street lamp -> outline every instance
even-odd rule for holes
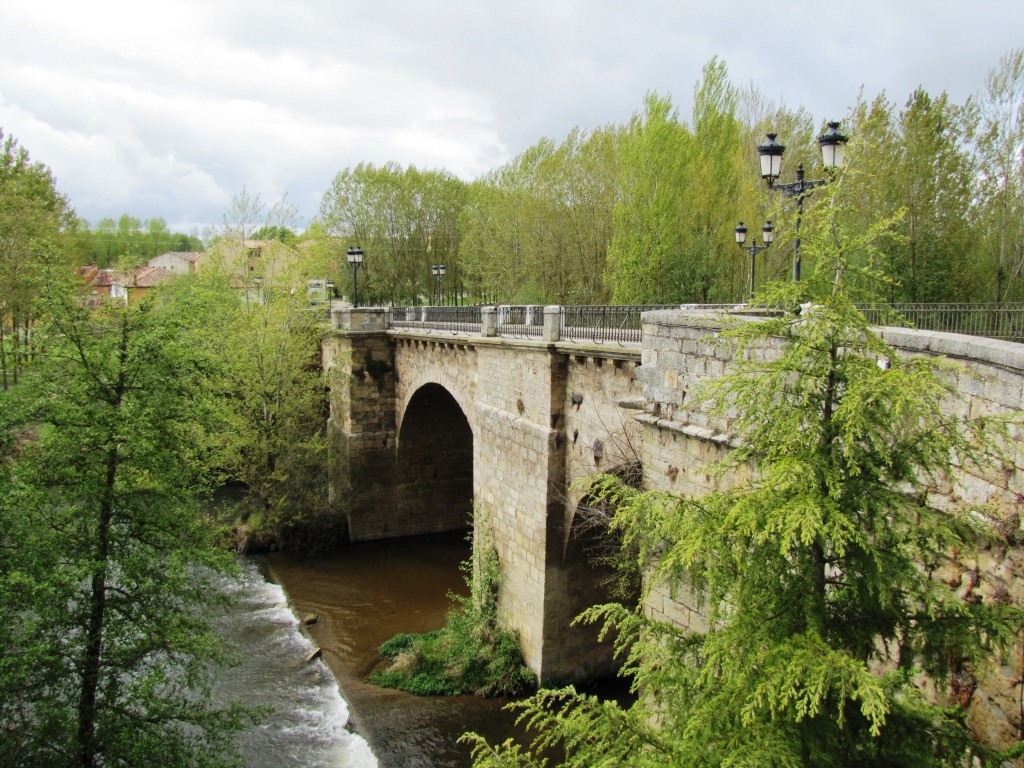
[[[431,268],[432,273],[435,277],[436,281],[437,301],[438,305],[440,305],[442,301],[441,284],[446,272],[446,266],[442,264],[443,265],[433,265]]]
[[[768,133],[766,142],[758,146],[762,178],[767,182],[769,188],[797,200],[797,215],[795,233],[793,279],[797,282],[800,278],[800,239],[799,235],[803,209],[803,201],[815,188],[827,184],[830,179],[806,180],[802,163],[798,165],[795,182],[786,184],[775,184],[781,173],[782,156],[786,147],[777,141],[775,133]],[[828,122],[828,129],[817,139],[822,153],[823,166],[829,171],[830,176],[837,169],[842,167],[845,161],[845,146],[849,138],[838,131],[839,121]]]
[[[768,249],[773,241],[774,237],[774,228],[769,220],[764,223],[762,229],[764,245],[759,246],[755,237],[750,246],[745,245],[747,233],[747,229],[741,221],[735,229],[736,242],[740,248],[750,253],[750,284],[749,289],[750,299],[752,300],[754,296],[755,286],[755,260],[756,254]]]
[[[335,284],[332,279],[327,279],[325,282],[325,288],[327,308],[327,315],[329,320],[331,314],[332,300],[333,300]]]
[[[346,251],[347,260],[352,269],[353,277],[353,307],[358,307],[358,287],[357,276],[358,270],[363,261],[364,255],[363,251],[359,246],[353,247],[350,246]]]

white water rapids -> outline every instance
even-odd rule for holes
[[[377,761],[364,739],[348,730],[349,711],[333,676],[321,660],[304,661],[314,646],[300,631],[299,622],[287,607],[285,594],[279,585],[268,583],[254,562],[243,558],[240,562],[243,573],[237,578],[220,577],[216,585],[230,597],[230,607],[213,622],[219,634],[238,648],[242,663],[218,672],[214,693],[219,702],[239,700],[247,704],[273,707],[273,713],[254,729],[242,735],[239,742],[248,768],[377,768]]]

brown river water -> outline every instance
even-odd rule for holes
[[[421,697],[369,685],[365,678],[379,661],[378,647],[399,632],[421,633],[440,628],[451,605],[449,592],[467,593],[459,564],[470,556],[470,547],[463,534],[444,534],[347,545],[343,550],[331,554],[275,553],[261,557],[268,577],[283,588],[292,611],[301,620],[313,613],[319,621],[302,629],[323,653],[323,660],[336,678],[343,698],[347,701],[351,727],[368,742],[381,768],[438,768],[470,766],[469,747],[456,741],[463,732],[476,731],[497,744],[514,735],[524,735],[514,724],[516,713],[503,710],[504,700],[473,697]]]

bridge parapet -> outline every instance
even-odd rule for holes
[[[499,305],[460,307],[401,307],[388,309],[387,328],[395,330],[403,329],[427,332],[464,334],[469,336],[534,339],[549,343],[564,342],[638,346],[640,342],[643,312],[655,309],[664,309],[664,305],[652,306],[629,305],[617,306]],[[732,308],[715,306],[724,310]]]

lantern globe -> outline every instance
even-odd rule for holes
[[[761,176],[771,185],[781,174],[781,167],[785,146],[777,141],[775,133],[767,133],[767,141],[758,146],[761,170]]]
[[[845,148],[849,137],[839,132],[839,121],[830,121],[827,129],[818,139],[822,154],[823,166],[829,169],[837,169],[843,167],[845,160]]]

